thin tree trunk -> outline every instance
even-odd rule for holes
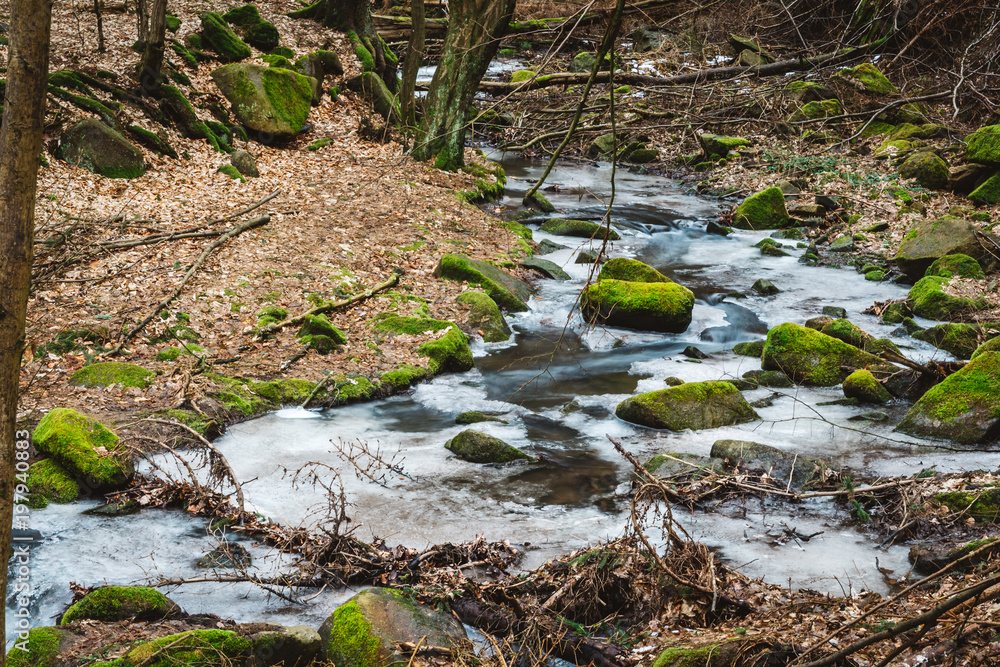
[[[154,0],[151,13],[148,33],[139,70],[140,86],[143,94],[157,93],[162,82],[162,66],[165,47],[166,18],[167,0]]]
[[[10,56],[0,141],[0,200],[5,203],[0,209],[0,553],[9,554],[15,496],[18,481],[15,477],[15,466],[26,462],[17,458],[18,453],[27,458],[27,433],[15,433],[17,415],[20,368],[25,345],[25,320],[33,257],[33,238],[36,189],[44,119],[50,38],[51,0],[11,0]],[[7,566],[0,569],[0,590],[7,591]],[[0,652],[0,667],[5,666],[5,656]],[[4,609],[0,607],[0,622],[4,617]],[[24,444],[20,449],[15,446],[17,440]]]
[[[102,0],[94,0],[94,9],[96,17],[98,36],[98,53],[105,53],[106,49],[103,25]]]
[[[146,0],[137,0],[136,10],[137,20],[137,40],[139,44],[144,46],[148,37],[149,27],[149,17]]]
[[[425,44],[425,8],[423,0],[411,0],[411,19],[413,27],[410,36],[406,58],[403,65],[402,80],[402,87],[400,95],[402,122],[405,127],[416,127],[416,122],[414,92],[417,74],[423,59]]]
[[[467,117],[478,86],[490,62],[499,48],[500,41],[509,25],[515,5],[515,0],[450,0],[449,27],[440,61],[429,89],[413,155],[416,159],[424,161],[434,158],[436,168],[454,170],[464,166],[464,143],[468,122]]]

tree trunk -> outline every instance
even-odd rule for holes
[[[454,171],[464,165],[464,145],[469,113],[476,90],[490,62],[498,51],[500,42],[509,24],[516,4],[515,0],[450,0],[449,26],[442,54],[425,102],[423,117],[412,155],[419,160],[435,159],[435,167]]]
[[[0,198],[5,204],[0,210],[0,553],[8,554],[11,546],[11,529],[16,489],[22,497],[26,488],[16,488],[15,467],[19,462],[26,471],[25,461],[17,459],[17,453],[27,459],[28,433],[15,433],[21,361],[25,345],[25,320],[33,257],[34,217],[39,156],[41,149],[46,95],[52,0],[13,0],[11,4],[10,35],[10,54],[0,142]],[[0,590],[7,591],[7,566],[0,569]],[[5,656],[0,652],[0,667],[5,664]],[[5,612],[0,607],[0,622]]]
[[[96,17],[96,21],[98,34],[98,53],[105,53],[106,51],[105,39],[103,27],[102,0],[94,0],[94,9]]]
[[[137,26],[137,43],[144,46],[149,32],[149,15],[147,5],[147,0],[137,0],[136,8]]]
[[[410,36],[406,57],[404,61],[402,77],[402,89],[400,94],[402,122],[405,127],[415,127],[416,123],[414,93],[417,74],[423,59],[425,44],[425,9],[423,0],[411,0],[411,19],[413,27]]]
[[[139,69],[140,85],[142,94],[151,94],[158,91],[162,82],[162,66],[165,47],[166,18],[167,0],[154,0],[151,12],[149,29]]]

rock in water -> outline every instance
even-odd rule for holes
[[[665,389],[637,395],[619,403],[616,409],[616,415],[626,421],[653,428],[678,431],[688,429],[696,430],[742,423],[760,418],[732,383],[720,381],[686,383]]]
[[[445,444],[445,448],[452,452],[461,459],[475,463],[506,463],[517,460],[532,460],[530,456],[500,439],[481,432],[469,429],[461,432]]]
[[[584,318],[610,326],[617,326],[634,329],[676,333],[684,332],[691,323],[695,295],[687,288],[675,283],[645,283],[614,280],[601,280],[586,288],[581,296],[581,307]]]
[[[881,404],[886,403],[892,398],[887,390],[868,370],[858,369],[843,380],[843,391],[846,398],[856,398],[862,402]]]
[[[309,78],[290,70],[254,64],[238,63],[216,69],[211,75],[221,92],[231,103],[234,113],[242,125],[254,131],[280,138],[288,138],[298,133],[306,125],[312,98],[312,85]]]
[[[833,386],[841,383],[849,374],[843,367],[885,369],[888,365],[877,357],[842,341],[809,328],[792,323],[786,323],[769,330],[762,356],[762,367],[766,370],[781,370],[797,383],[813,386]]]

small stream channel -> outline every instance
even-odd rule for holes
[[[692,381],[734,378],[759,367],[759,361],[729,353],[735,342],[762,339],[768,328],[787,321],[802,323],[828,305],[846,308],[849,319],[878,337],[890,337],[916,361],[947,355],[908,337],[900,338],[862,311],[876,301],[905,296],[904,287],[867,281],[852,269],[806,267],[793,257],[763,257],[754,244],[766,234],[741,231],[728,238],[705,234],[705,222],[718,216],[719,203],[689,195],[672,180],[618,171],[613,219],[622,237],[612,254],[638,258],[696,292],[692,325],[681,335],[588,328],[570,309],[591,268],[573,261],[589,243],[535,232],[536,241],[549,238],[568,247],[545,256],[569,272],[572,281],[543,280],[529,312],[509,317],[516,334],[510,343],[475,346],[476,370],[439,377],[400,397],[321,412],[287,409],[232,427],[217,443],[233,465],[253,508],[271,519],[292,524],[308,522],[321,494],[310,487],[294,489],[284,471],[317,460],[341,467],[359,536],[414,547],[484,537],[527,546],[526,569],[579,547],[617,536],[624,525],[629,472],[607,438],[620,439],[641,461],[663,450],[707,455],[715,439],[754,440],[870,476],[913,473],[932,465],[943,471],[998,467],[1000,454],[942,452],[890,432],[908,406],[892,405],[888,422],[862,426],[847,420],[866,409],[815,405],[842,396],[839,388],[781,390],[772,406],[758,410],[764,421],[699,432],[658,432],[624,423],[613,416],[616,404],[631,394],[663,388],[666,376]],[[874,541],[850,525],[845,511],[829,501],[817,500],[792,506],[761,506],[757,501],[715,512],[685,513],[679,518],[690,532],[748,575],[776,583],[840,594],[866,589],[887,592],[874,561],[900,575],[908,569],[905,545],[879,550]],[[140,583],[150,577],[198,577],[197,559],[215,545],[204,524],[179,512],[152,511],[120,518],[81,516],[95,501],[37,510],[31,520],[44,539],[32,547],[33,626],[47,625],[70,599],[69,581],[85,585]],[[318,625],[351,591],[324,592],[306,605],[293,605],[243,584],[195,584],[167,591],[187,612],[214,612],[237,620]],[[442,444],[463,429],[453,420],[465,410],[493,411],[509,421],[475,426],[539,457],[545,462],[498,467],[471,464],[452,457]],[[610,166],[565,163],[550,177],[548,197],[564,217],[601,216],[610,192]],[[405,477],[392,478],[387,489],[359,481],[332,451],[335,444],[360,440],[404,456]],[[541,166],[506,158],[509,203],[518,203]],[[289,566],[288,559],[245,543],[264,573]],[[783,290],[771,298],[754,297],[749,286],[763,276]],[[689,344],[710,355],[698,364],[680,355]],[[784,526],[805,534],[823,532],[806,543],[785,538]],[[749,401],[765,397],[772,389],[745,392]],[[743,300],[724,296],[735,291],[749,294]]]

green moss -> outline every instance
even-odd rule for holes
[[[309,396],[315,387],[314,383],[303,379],[287,378],[264,382],[255,382],[250,385],[253,392],[263,399],[267,400],[275,407],[286,405],[301,405]]]
[[[510,330],[505,321],[502,313],[494,300],[485,293],[471,291],[462,293],[456,300],[458,303],[470,306],[468,317],[469,325],[481,332],[484,342],[495,342],[506,341],[510,336]]]
[[[996,336],[981,344],[973,353],[969,359],[975,359],[981,354],[989,352],[1000,352],[1000,336]]]
[[[167,14],[165,18],[166,26],[167,30],[175,34],[179,29],[181,25],[181,21],[178,17]]]
[[[221,17],[230,24],[244,28],[248,28],[258,23],[263,20],[260,15],[256,6],[252,4],[247,4],[229,10]]]
[[[979,263],[973,258],[963,254],[956,254],[942,257],[934,261],[926,271],[924,276],[937,276],[947,278],[958,276],[964,278],[981,279],[985,277],[984,273]]]
[[[712,656],[718,653],[719,643],[695,648],[683,647],[668,648],[660,654],[651,667],[701,667],[712,664]]]
[[[85,480],[97,489],[113,488],[121,486],[131,478],[134,472],[131,454],[119,441],[115,433],[96,420],[65,408],[56,408],[47,413],[37,426],[33,435],[33,442],[38,450],[49,455],[64,467],[72,476]]]
[[[524,206],[536,209],[544,213],[551,213],[555,211],[555,207],[549,201],[541,192],[536,192],[530,197],[525,197],[522,201]]]
[[[346,343],[347,339],[346,335],[332,324],[325,314],[306,316],[305,321],[295,335],[300,342],[313,348],[322,354],[328,353],[337,347]]]
[[[232,30],[220,14],[213,12],[206,12],[201,18],[203,39],[218,55],[221,62],[234,62],[248,58],[251,54],[251,49]]]
[[[226,175],[235,180],[246,183],[246,180],[236,167],[231,164],[225,164],[219,167],[218,172]]]
[[[867,126],[862,132],[860,139],[868,139],[876,135],[888,135],[895,129],[895,125],[881,121],[874,121]]]
[[[124,387],[133,387],[144,388],[149,386],[149,378],[156,375],[156,373],[141,366],[124,362],[100,362],[85,366],[72,375],[69,382],[74,385],[89,387],[99,386],[103,387],[115,384],[119,384]]]
[[[598,279],[603,280],[611,279],[631,282],[654,283],[668,283],[673,282],[651,266],[637,260],[624,258],[612,258],[602,266]]]
[[[970,516],[980,522],[994,523],[1000,518],[1000,489],[991,487],[972,491],[958,491],[938,493],[935,497],[936,501],[954,512]],[[978,545],[966,545],[968,553],[985,543],[985,541]]]
[[[919,316],[940,321],[955,319],[959,314],[971,312],[986,307],[986,302],[982,297],[975,299],[962,299],[945,294],[943,289],[952,279],[938,276],[926,276],[918,281],[911,289],[908,295],[912,303],[913,312]]]
[[[841,105],[837,99],[826,99],[828,100],[813,101],[806,104],[792,114],[788,119],[789,122],[798,122],[812,120],[818,120],[840,115],[842,111]]]
[[[526,302],[530,295],[530,287],[491,264],[471,259],[463,255],[447,254],[442,256],[434,272],[435,277],[458,281],[464,281],[474,285],[478,285],[503,309],[514,312],[522,312],[528,310]]]
[[[262,51],[270,51],[279,45],[280,37],[279,33],[275,25],[269,22],[262,20],[248,29],[245,34],[245,41],[250,45]]]
[[[869,63],[863,63],[853,68],[842,69],[838,72],[838,76],[844,77],[856,80],[867,92],[878,94],[898,94],[898,90],[875,66]]]
[[[485,422],[494,422],[508,424],[509,422],[494,416],[488,415],[479,411],[465,411],[456,416],[455,423],[464,425]]]
[[[945,350],[960,359],[969,359],[977,349],[980,337],[983,333],[983,326],[961,323],[945,323],[912,333],[913,337],[930,343],[939,348]]]
[[[167,409],[155,413],[156,415],[175,420],[186,425],[203,436],[209,436],[219,432],[219,427],[218,423],[192,410],[180,409]]]
[[[902,178],[915,179],[920,186],[929,189],[942,189],[948,184],[948,165],[944,160],[931,151],[919,151],[907,157],[900,167],[900,174]]]
[[[396,369],[383,373],[380,377],[380,382],[382,386],[388,390],[395,391],[400,391],[418,382],[427,376],[427,369],[422,368],[406,364],[403,364]]]
[[[1000,125],[993,125],[983,127],[967,137],[967,159],[972,162],[996,166],[1000,165]]]
[[[375,60],[372,54],[360,38],[355,31],[350,31],[346,34],[355,51],[355,54],[362,67],[362,71],[369,72],[374,72],[375,68]]]
[[[640,283],[606,279],[589,286],[581,293],[580,303],[584,317],[592,321],[596,319],[611,326],[621,326],[629,328],[676,333],[684,332],[690,324],[695,295],[685,287],[675,283]]]
[[[529,80],[535,76],[536,72],[529,70],[517,70],[512,73],[511,78],[511,83],[520,83]]]
[[[259,311],[257,321],[257,327],[262,328],[270,324],[281,322],[288,318],[288,311],[284,308],[277,306],[266,306]]]
[[[841,369],[845,366],[856,368],[883,369],[886,365],[879,358],[842,341],[817,331],[791,323],[786,323],[769,330],[762,354],[762,365],[765,370],[781,370],[797,383],[815,386],[832,386],[840,384],[850,373]]]
[[[332,626],[324,648],[325,655],[336,667],[370,667],[381,664],[379,659],[380,647],[380,640],[367,620],[356,601],[352,600],[334,610]]]
[[[733,352],[738,355],[760,358],[763,352],[765,343],[764,339],[759,341],[742,342],[734,345]]]
[[[232,631],[220,630],[194,630],[160,638],[140,644],[120,658],[116,667],[174,667],[181,665],[192,667],[214,667],[244,658],[251,652],[251,642]]]
[[[475,463],[488,463],[501,464],[519,460],[532,460],[530,456],[500,439],[474,430],[465,430],[446,442],[444,447],[463,460]]]
[[[969,200],[978,205],[994,205],[1000,202],[1000,172],[994,174],[969,194]]]
[[[79,497],[79,486],[67,470],[53,459],[43,459],[32,464],[29,469],[27,486],[30,492],[29,505],[36,508],[45,507],[49,501],[62,504],[72,502]]]
[[[445,334],[422,344],[416,350],[417,354],[428,358],[428,367],[432,375],[443,372],[462,372],[474,368],[473,360],[466,336],[454,323],[441,320],[399,316],[393,313],[379,313],[373,322],[373,327],[376,331],[394,334],[420,335],[429,332],[437,333],[443,330],[447,330]]]
[[[556,218],[551,218],[543,223],[540,227],[541,231],[556,235],[584,238],[606,238],[613,241],[620,239],[620,235],[613,229],[590,221]]]
[[[843,382],[843,391],[846,398],[855,398],[864,402],[882,404],[891,400],[891,396],[884,386],[868,370],[858,369],[846,377]]]
[[[132,138],[159,155],[165,155],[177,159],[178,155],[169,142],[154,133],[134,125],[129,125],[125,129]]]
[[[257,395],[252,389],[252,381],[239,378],[235,378],[215,373],[206,373],[205,375],[220,387],[208,394],[215,399],[230,413],[238,413],[248,417],[261,413],[273,407],[267,400]]]
[[[680,431],[688,429],[697,430],[753,421],[760,418],[732,383],[717,381],[687,383],[634,396],[619,403],[615,415],[623,420],[653,428]]]
[[[706,133],[698,136],[699,142],[706,157],[716,156],[723,157],[728,156],[729,152],[744,147],[750,146],[751,142],[745,138],[732,136],[728,136]]]
[[[771,187],[749,197],[737,207],[733,217],[733,226],[742,229],[760,230],[765,229],[776,229],[787,225],[790,221],[785,204],[784,194],[778,187]]]
[[[334,142],[330,137],[325,137],[316,140],[311,143],[306,148],[311,151],[315,151],[320,149]]]
[[[93,329],[69,329],[61,331],[56,335],[55,339],[38,346],[35,353],[35,359],[40,359],[51,353],[57,356],[61,356],[72,351],[93,349],[98,352],[104,350],[104,344],[110,342],[110,333],[106,327],[100,327]]]
[[[180,347],[170,347],[163,350],[158,351],[156,357],[157,361],[175,361],[184,352]]]
[[[63,632],[59,629],[52,626],[30,629],[28,636],[27,651],[22,650],[15,645],[7,654],[6,667],[55,667],[62,664],[59,654],[59,647]]]
[[[60,625],[66,625],[75,621],[87,619],[109,622],[124,620],[142,621],[159,620],[178,613],[181,609],[162,593],[152,588],[140,587],[106,586],[93,591],[71,606],[63,616]]]

